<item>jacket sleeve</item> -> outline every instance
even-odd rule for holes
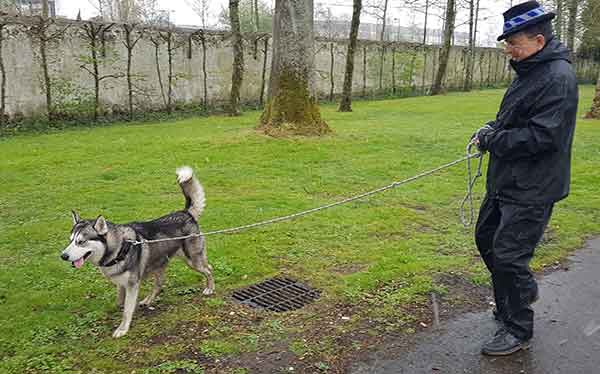
[[[531,109],[532,116],[525,127],[499,130],[490,136],[487,146],[488,150],[497,157],[501,159],[511,160],[530,157],[545,152],[551,152],[560,150],[563,144],[562,140],[565,129],[563,125],[566,113],[572,100],[568,95],[567,83],[565,79],[554,79],[538,95],[535,103]]]

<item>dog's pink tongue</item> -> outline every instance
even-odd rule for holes
[[[85,261],[83,257],[81,257],[81,258],[73,262],[74,266],[78,269],[82,267]]]

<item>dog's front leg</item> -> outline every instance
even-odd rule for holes
[[[125,335],[128,331],[131,323],[132,317],[136,307],[139,289],[139,283],[132,285],[127,285],[125,288],[125,301],[124,305],[123,318],[121,323],[119,327],[114,331],[113,336],[114,338],[118,338]]]
[[[121,308],[124,306],[125,296],[125,287],[118,285],[117,286],[117,305],[120,309]]]

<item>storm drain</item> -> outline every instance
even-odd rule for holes
[[[232,296],[234,300],[251,307],[265,309],[278,312],[283,312],[301,308],[319,298],[320,291],[309,287],[290,278],[273,278],[241,290],[235,291]]]

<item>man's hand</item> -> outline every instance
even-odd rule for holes
[[[481,152],[486,152],[488,149],[487,145],[488,145],[489,136],[493,135],[496,130],[492,127],[493,121],[489,122],[481,128],[474,134],[472,138],[472,142],[476,145]]]

